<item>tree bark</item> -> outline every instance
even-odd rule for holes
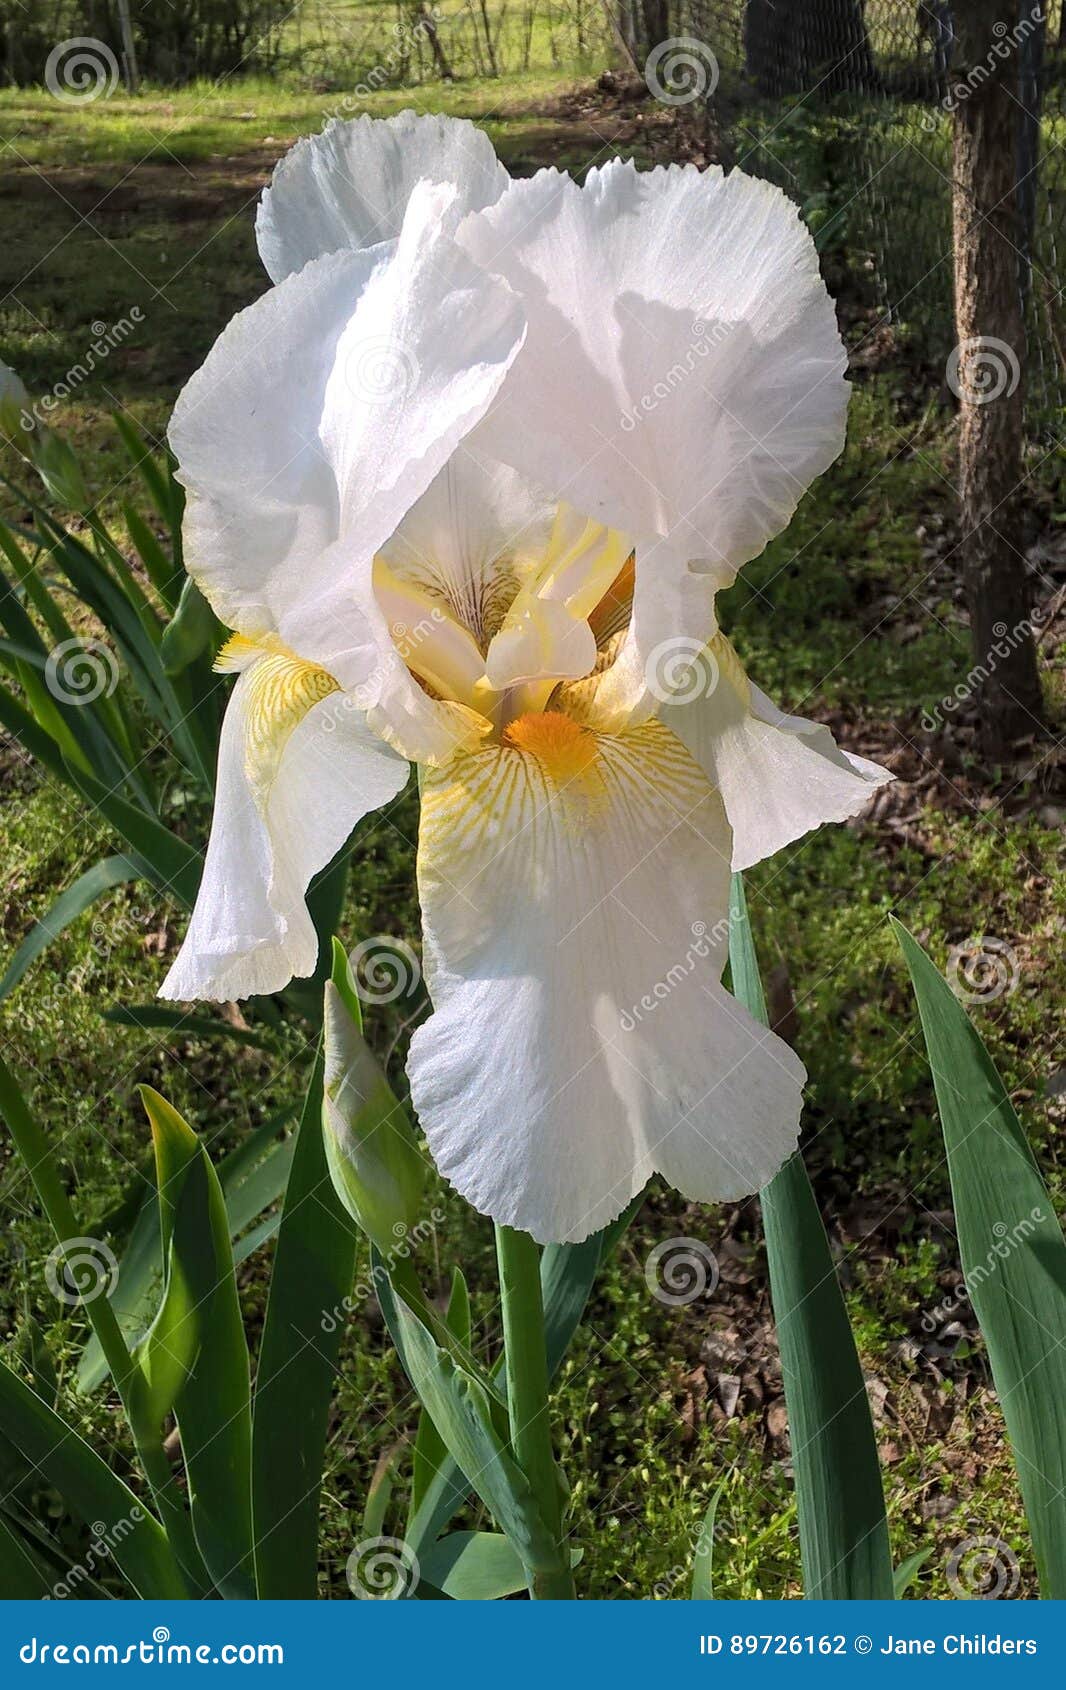
[[[960,401],[959,476],[962,562],[975,657],[974,675],[987,753],[1002,756],[1011,742],[1040,726],[1041,697],[1023,552],[1020,494],[1023,477],[1023,367],[1025,348],[1018,261],[1021,234],[1016,189],[1018,54],[1010,39],[1000,40],[1002,0],[973,0],[956,10],[958,45],[953,72],[953,210],[957,347],[953,355],[953,382]]]

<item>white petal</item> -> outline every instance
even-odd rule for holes
[[[272,280],[277,283],[315,257],[348,248],[360,249],[397,236],[413,189],[420,180],[455,184],[459,190],[454,216],[489,205],[504,191],[509,179],[484,131],[468,121],[405,111],[383,121],[364,116],[348,121],[333,119],[319,135],[301,139],[279,163],[261,201],[256,220],[256,234],[261,258]]]
[[[618,160],[590,174],[581,188],[553,170],[513,184],[495,205],[464,222],[458,237],[487,268],[493,268],[524,295],[530,333],[498,402],[474,438],[590,514],[636,538],[637,568],[632,627],[610,688],[610,713],[618,719],[652,705],[641,682],[652,653],[671,634],[707,641],[714,632],[713,597],[789,520],[807,485],[840,453],[846,408],[845,355],[811,238],[793,203],[775,187],[736,172],[676,166],[644,173]]]
[[[424,782],[419,864],[428,983],[436,1012],[413,1036],[408,1066],[415,1105],[439,1168],[477,1208],[544,1241],[576,1241],[609,1222],[658,1168],[696,1199],[732,1198],[760,1188],[795,1147],[804,1069],[787,1047],[753,1020],[720,986],[728,935],[728,831],[719,799],[675,738],[655,722],[614,739],[600,739],[594,760],[584,765],[585,744],[574,747],[566,780],[532,753],[504,745],[459,760],[452,772],[434,772]]]
[[[328,669],[346,689],[363,687],[369,706],[393,693],[396,719],[414,723],[415,753],[450,755],[456,740],[441,727],[440,708],[415,686],[395,650],[372,590],[373,558],[491,401],[521,344],[525,326],[519,302],[502,283],[482,274],[439,227],[439,211],[453,190],[421,187],[412,196],[399,243],[362,253],[338,253],[314,261],[236,317],[181,395],[170,436],[190,495],[186,518],[187,564],[223,620],[252,636],[276,630],[291,649]]]
[[[464,223],[459,237],[485,266],[497,270],[524,296],[530,321],[528,342],[485,432],[497,454],[555,489],[564,475],[566,496],[580,509],[637,537],[667,536],[726,581],[787,523],[804,489],[841,451],[847,395],[845,356],[814,246],[794,204],[778,188],[735,171],[674,166],[641,173],[630,163],[615,161],[590,173],[582,188],[552,170],[512,185],[498,203]]]
[[[336,692],[312,706],[289,734],[267,789],[254,795],[248,776],[248,709],[255,692],[253,668],[240,675],[228,705],[221,734],[214,815],[200,889],[182,948],[160,991],[160,997],[188,1001],[195,999],[228,1000],[278,991],[293,977],[312,974],[319,944],[303,897],[311,880],[341,849],[359,819],[403,790],[409,766],[366,729],[365,720],[346,695]]]
[[[456,618],[483,643],[497,627],[523,576],[538,566],[548,546],[556,505],[512,469],[476,454],[465,441],[404,519],[381,553],[398,575],[445,601]]]
[[[825,725],[782,713],[747,677],[730,644],[720,636],[711,644],[709,656],[693,666],[688,703],[666,705],[661,717],[686,745],[722,794],[733,833],[733,868],[740,870],[764,859],[823,823],[842,821],[861,812],[877,789],[895,777],[876,763],[841,750]]]

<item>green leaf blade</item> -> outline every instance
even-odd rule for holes
[[[912,979],[933,1077],[946,1149],[964,1280],[982,1331],[1012,1446],[1044,1598],[1066,1599],[1066,1241],[1030,1147],[998,1073],[980,1037],[944,977],[906,929],[892,922]]]
[[[330,1404],[344,1322],[345,1305],[353,1280],[357,1232],[336,1197],[328,1170],[321,1126],[323,1065],[317,1057],[301,1117],[278,1236],[256,1382],[253,1424],[253,1509],[258,1597],[313,1599],[317,1596],[318,1507]]]
[[[797,1151],[760,1194],[774,1312],[777,1326],[791,1438],[806,1599],[885,1600],[894,1596],[887,1524],[874,1429],[862,1371],[821,1215],[801,1156]],[[733,875],[730,914],[730,961],[734,994],[763,1025],[769,1025],[741,877]]]

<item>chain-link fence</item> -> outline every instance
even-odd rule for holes
[[[662,30],[675,56],[660,49],[653,76],[708,99],[721,158],[776,182],[799,201],[827,260],[846,252],[851,275],[868,283],[869,311],[856,310],[845,324],[855,355],[870,354],[887,323],[917,368],[940,380],[954,342],[951,180],[952,112],[983,74],[980,65],[958,80],[955,15],[944,0],[680,0],[649,15],[648,4],[626,14],[621,31],[638,63],[646,65],[652,33]],[[1059,422],[1066,399],[1066,334],[1058,259],[1066,244],[1066,14],[1063,0],[1005,0],[993,50],[1017,62],[1017,239],[1019,282],[1025,307],[1028,426],[1042,434]]]

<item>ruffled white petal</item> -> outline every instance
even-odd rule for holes
[[[408,1066],[415,1105],[439,1168],[478,1209],[547,1241],[576,1241],[609,1222],[658,1169],[694,1199],[732,1198],[760,1188],[796,1145],[804,1069],[790,1050],[753,1020],[719,985],[727,944],[729,835],[720,801],[677,740],[656,722],[595,747],[563,740],[570,774],[551,773],[534,753],[500,746],[459,760],[453,771],[433,772],[424,782],[419,864],[427,975],[435,1013],[413,1036]]]
[[[430,757],[451,756],[457,742],[453,721],[415,685],[395,649],[372,588],[373,559],[493,398],[523,340],[524,322],[521,304],[504,284],[483,274],[441,229],[440,213],[454,190],[421,187],[411,196],[401,236],[396,245],[317,258],[234,319],[180,397],[170,433],[188,495],[185,551],[190,569],[223,620],[253,637],[275,631],[291,649],[328,669],[346,689],[362,688],[362,702],[398,723],[405,753]]]
[[[316,967],[318,944],[304,896],[311,880],[338,853],[360,818],[396,796],[408,779],[408,764],[369,732],[351,698],[337,691],[315,703],[289,732],[268,780],[253,787],[249,778],[249,710],[255,696],[254,670],[246,670],[238,679],[226,711],[220,740],[215,809],[200,889],[182,948],[159,993],[162,998],[228,1000],[281,990],[291,978],[310,975]]]
[[[333,119],[319,135],[301,139],[277,166],[259,205],[255,231],[262,260],[273,282],[279,282],[311,260],[334,251],[367,247],[398,236],[412,191],[420,181],[455,184],[459,192],[451,217],[492,204],[506,188],[509,178],[484,131],[468,121],[432,115],[423,116],[408,110],[382,121],[365,116],[347,121]]]
[[[720,790],[733,833],[732,868],[742,870],[772,854],[824,823],[842,821],[858,814],[868,804],[875,790],[895,777],[878,764],[840,749],[824,724],[784,714],[747,677],[731,645],[720,635],[693,667],[687,692],[690,702],[666,705],[661,716]]]
[[[652,707],[642,679],[652,652],[670,635],[706,640],[714,633],[713,597],[789,520],[807,485],[834,460],[843,445],[846,404],[845,355],[811,238],[792,202],[776,188],[741,173],[678,167],[643,172],[616,160],[590,173],[582,188],[553,170],[511,185],[498,203],[464,222],[458,236],[480,262],[505,277],[525,299],[530,327],[525,348],[478,436],[488,450],[556,489],[579,509],[635,537],[638,562],[631,633],[611,688],[614,715]]]

